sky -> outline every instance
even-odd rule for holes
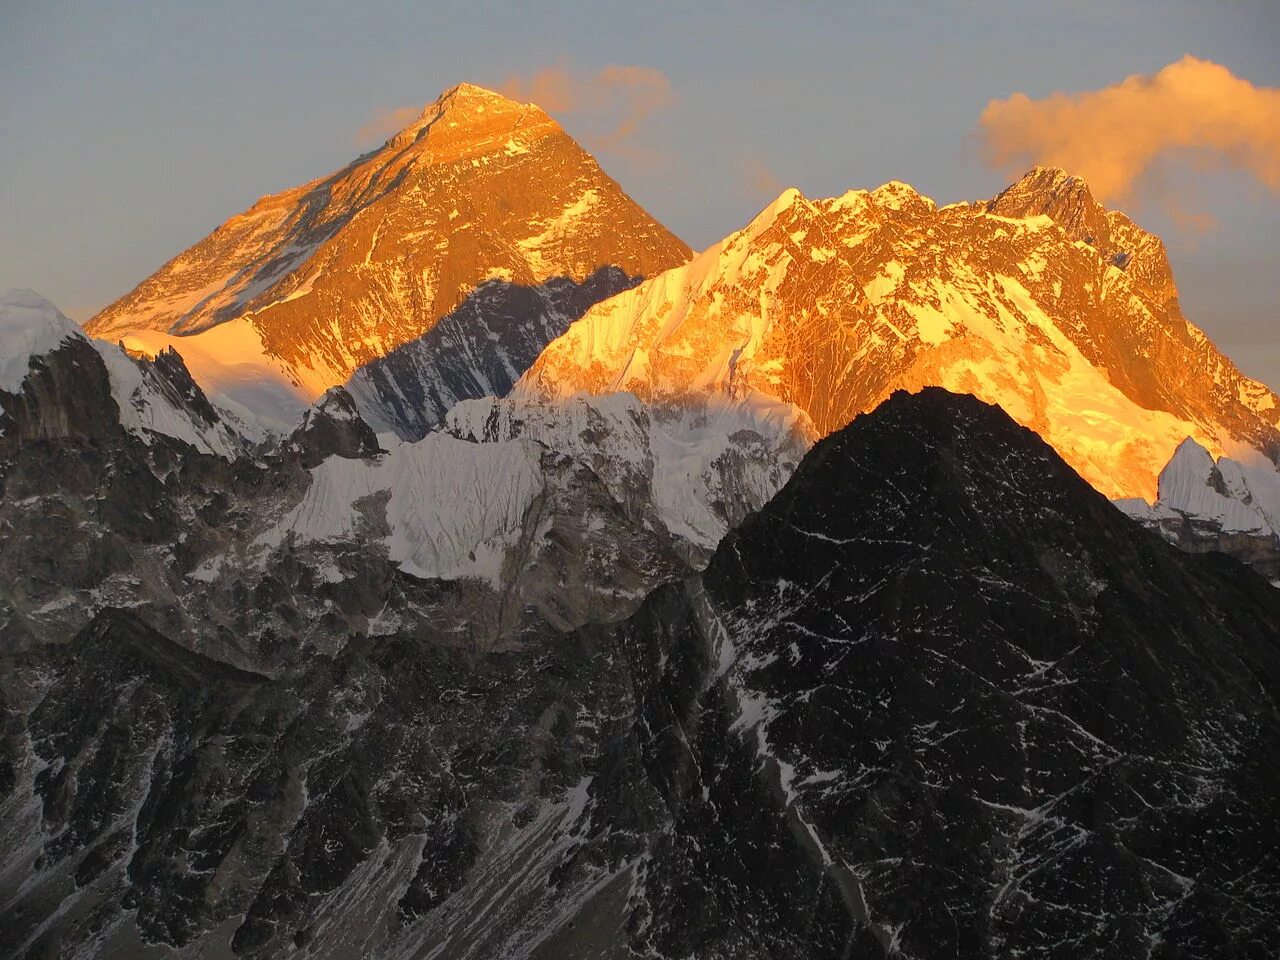
[[[550,111],[644,207],[698,250],[741,226],[786,185],[818,198],[899,178],[942,203],[993,196],[1028,156],[1060,157],[1095,168],[1114,205],[1166,239],[1185,311],[1249,374],[1280,387],[1280,122],[1280,1],[1078,0],[1071,2],[658,2],[423,3],[406,0],[222,0],[218,3],[0,0],[0,288],[34,288],[81,322],[261,196],[325,175],[381,141],[389,122],[415,112],[458,81],[548,96]],[[1131,74],[1155,79],[1125,86]]]

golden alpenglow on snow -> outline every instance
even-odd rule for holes
[[[0,960],[1008,960],[1234,960],[1280,956],[1280,328],[1280,22],[1273,2],[861,4],[656,4],[279,0],[258,4],[101,3],[9,3],[0,18],[4,70],[0,287]]]
[[[788,189],[746,226],[689,262],[597,305],[546,350],[520,384],[520,391],[546,397],[624,390],[650,401],[678,401],[708,394],[761,395],[794,404],[809,417],[815,438],[836,431],[898,390],[938,385],[995,403],[1046,439],[1081,475],[1107,496],[1155,498],[1157,475],[1183,439],[1192,436],[1213,451],[1280,449],[1280,403],[1269,388],[1246,377],[1183,317],[1163,244],[1123,215],[1097,205],[1084,182],[1060,170],[1037,168],[991,201],[938,206],[900,181],[819,201]]]
[[[358,367],[423,334],[487,281],[531,287],[560,276],[582,282],[602,268],[615,267],[628,277],[648,277],[688,259],[689,249],[633,202],[554,120],[535,105],[517,103],[480,87],[464,83],[446,92],[386,143],[330,176],[261,200],[173,260],[85,324],[90,334],[148,354],[173,345],[208,392],[226,396],[271,424],[289,423],[327,388],[344,382]]]

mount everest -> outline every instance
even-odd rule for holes
[[[555,122],[533,104],[519,104],[471,84],[462,84],[446,92],[406,128],[339,172],[255,203],[87,322],[89,333],[151,354],[168,345],[181,346],[189,366],[211,396],[253,428],[286,430],[303,408],[369,362],[426,333],[454,311],[471,309],[482,323],[491,320],[486,306],[468,308],[469,296],[517,296],[521,320],[559,332],[590,297],[599,298],[689,258],[689,249],[635,204]],[[476,339],[467,360],[480,367],[504,366],[508,350],[521,350],[519,325],[508,324],[514,344]],[[542,300],[524,293],[548,285]],[[378,385],[395,390],[395,375]]]

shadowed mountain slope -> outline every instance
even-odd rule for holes
[[[0,901],[18,956],[35,949],[67,957],[140,953],[140,942],[167,943],[187,957],[218,950],[255,958],[303,948],[310,957],[743,957],[1266,956],[1280,945],[1273,907],[1280,885],[1274,837],[1280,791],[1280,593],[1228,557],[1183,555],[1125,518],[1037,438],[996,408],[937,389],[892,398],[816,446],[778,496],[723,541],[703,575],[657,588],[626,621],[559,634],[532,623],[501,649],[471,649],[430,625],[362,640],[269,680],[180,651],[129,614],[105,613],[72,642],[4,659]]]

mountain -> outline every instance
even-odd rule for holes
[[[1280,586],[1280,473],[1267,461],[1245,463],[1226,457],[1215,458],[1190,437],[1182,443],[1159,476],[1158,494],[1154,504],[1141,499],[1118,500],[1116,505],[1128,515],[1166,536],[1170,541],[1191,552],[1219,551],[1238,557]]]
[[[620,633],[658,686],[644,699],[634,752],[656,813],[651,842],[634,844],[626,927],[635,953],[662,956],[1262,956],[1280,947],[1280,930],[1270,903],[1280,883],[1280,864],[1266,839],[1276,810],[1280,596],[1238,564],[1218,556],[1182,556],[1129,523],[1038,439],[991,406],[933,389],[898,395],[815,447],[778,497],[727,537],[698,581],[657,593]],[[614,804],[643,790],[620,776],[599,789],[590,835],[602,835]]]
[[[268,676],[378,636],[428,628],[454,632],[475,647],[503,646],[534,621],[560,631],[629,614],[655,582],[688,572],[690,559],[706,559],[669,530],[646,498],[620,499],[588,463],[529,437],[486,437],[484,442],[437,431],[417,443],[379,442],[344,387],[331,388],[278,443],[264,449],[249,445],[217,412],[171,349],[150,360],[88,337],[45,300],[21,290],[0,301],[0,342],[5,346],[0,397],[0,652],[64,641],[108,607],[144,610],[146,623],[205,655]]]
[[[148,625],[146,609],[104,611],[69,641],[4,655],[0,679],[0,904],[8,956],[124,956],[165,944],[168,955],[452,957],[741,957],[1264,956],[1280,944],[1274,909],[1280,874],[1271,839],[1280,809],[1280,593],[1228,557],[1183,554],[1125,518],[1040,440],[996,408],[936,389],[900,394],[816,445],[778,495],[725,539],[703,573],[657,587],[627,619],[560,633],[533,619],[502,646],[471,645],[449,617],[456,586],[421,580],[440,617],[360,638],[275,674],[228,665]]]
[[[86,438],[124,430],[149,445],[159,438],[173,439],[192,449],[230,459],[242,454],[244,440],[212,408],[177,354],[166,349],[151,359],[129,355],[121,347],[90,339],[50,302],[31,290],[12,290],[0,297],[0,451],[16,451],[32,444],[77,435]]]
[[[118,346],[90,339],[48,301],[29,291],[12,291],[0,298],[0,354],[6,358],[0,383],[0,595],[0,650],[11,651],[35,644],[63,642],[106,605],[144,605],[163,612],[188,592],[181,582],[182,561],[223,513],[237,511],[231,502],[245,496],[246,479],[266,476],[236,429],[224,421],[197,386],[176,353],[164,350],[152,360],[127,354]],[[286,484],[285,469],[274,480]]]
[[[690,250],[634,203],[554,121],[533,104],[520,104],[473,85],[463,84],[444,93],[417,120],[373,151],[326,177],[263,199],[175,258],[85,325],[90,334],[152,354],[165,347],[177,349],[205,391],[249,424],[284,433],[307,404],[369,362],[418,337],[478,296],[505,305],[530,312],[496,322],[526,322],[532,330],[558,330],[577,286],[587,285],[585,296],[603,296],[687,260]],[[505,343],[490,347],[484,307],[470,308],[481,326],[470,346],[483,378],[486,367],[503,362]],[[556,280],[550,303],[523,294]]]
[[[1039,167],[991,201],[940,207],[899,181],[827,200],[811,200],[789,189],[744,228],[690,261],[595,306],[546,349],[515,389],[519,397],[554,402],[578,392],[630,391],[649,404],[682,407],[716,396],[792,404],[807,416],[817,437],[830,434],[898,389],[938,385],[994,402],[1049,441],[1076,470],[1106,495],[1154,498],[1158,473],[1180,441],[1190,435],[1217,454],[1245,449],[1280,457],[1280,397],[1245,376],[1181,315],[1163,244],[1120,214],[1102,209],[1080,179]]]
[[[616,267],[602,267],[581,283],[559,276],[537,286],[522,286],[495,280],[483,283],[457,309],[440,319],[431,330],[357,369],[346,385],[365,419],[377,432],[391,432],[404,440],[417,440],[443,422],[448,411],[461,401],[488,396],[504,397],[547,345],[595,303],[638,282]]]

